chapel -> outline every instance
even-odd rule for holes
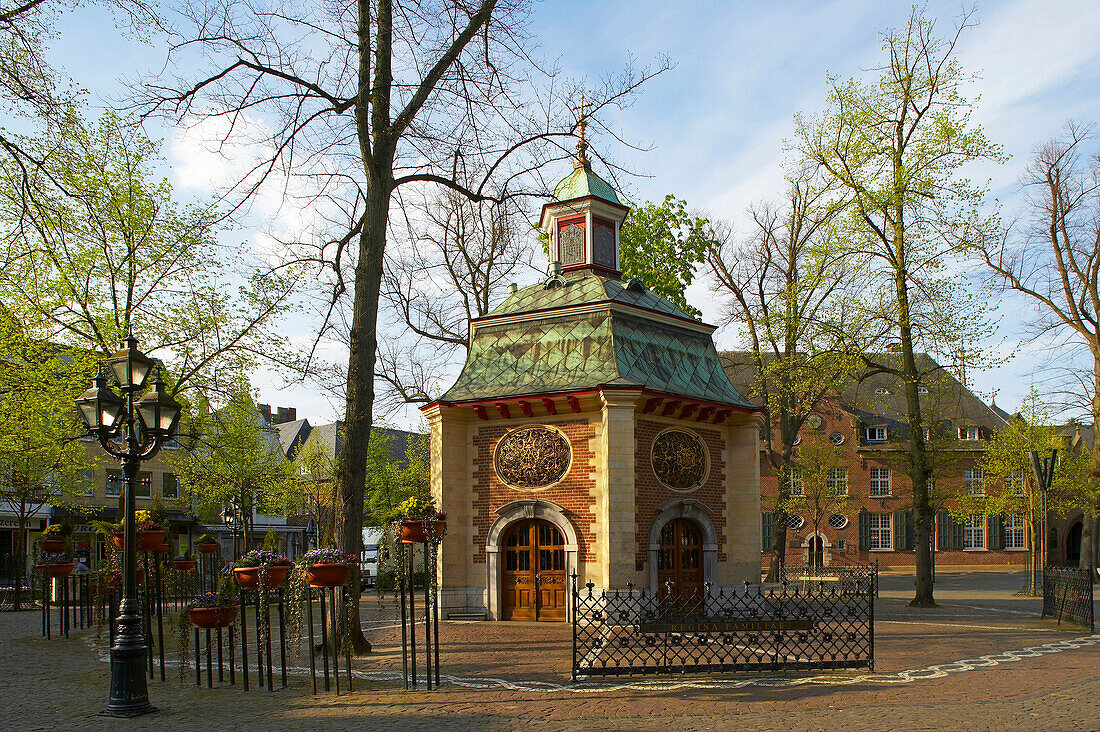
[[[491,620],[568,620],[571,600],[570,575],[607,589],[644,588],[657,593],[701,593],[705,585],[726,586],[760,579],[759,409],[739,394],[722,368],[712,338],[715,327],[694,319],[635,279],[623,282],[619,259],[619,229],[628,211],[611,185],[592,171],[582,134],[572,173],[562,180],[542,210],[540,226],[548,238],[552,262],[548,278],[512,292],[493,312],[470,322],[468,358],[455,384],[423,411],[430,425],[432,494],[449,519],[440,550],[440,599],[444,616],[484,616]]]

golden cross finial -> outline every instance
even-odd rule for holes
[[[587,111],[590,106],[586,103],[584,94],[582,92],[580,105],[571,109],[578,115],[578,140],[576,144],[577,156],[574,164],[576,169],[589,167],[589,162],[586,156],[588,145],[585,135],[587,126]]]

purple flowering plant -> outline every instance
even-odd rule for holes
[[[40,561],[44,564],[67,564],[73,562],[73,560],[69,555],[63,554],[44,554]]]
[[[273,551],[262,549],[258,549],[250,551],[238,558],[234,564],[234,568],[247,568],[285,564],[290,564],[289,560]]]
[[[300,564],[307,567],[311,567],[316,564],[349,564],[355,561],[354,556],[329,548],[318,548],[310,551],[303,555],[300,561]]]

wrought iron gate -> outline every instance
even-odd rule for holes
[[[1047,566],[1043,573],[1043,607],[1042,618],[1053,617],[1060,623],[1063,619],[1089,628],[1090,632],[1095,631],[1092,568],[1060,567]]]
[[[573,677],[602,675],[862,668],[874,669],[874,592],[877,585],[877,570],[869,566],[842,585],[822,582],[808,589],[800,584],[765,589],[759,586],[717,588],[707,585],[701,595],[681,596],[656,594],[629,586],[622,590],[595,590],[592,582],[579,589],[577,575],[572,576]]]

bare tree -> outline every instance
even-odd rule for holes
[[[520,183],[545,162],[567,154],[561,142],[576,127],[554,75],[532,61],[533,42],[524,26],[530,4],[525,0],[360,0],[354,4],[326,0],[307,4],[278,1],[260,6],[242,0],[208,1],[185,5],[180,25],[186,29],[171,51],[166,76],[145,85],[144,111],[221,125],[224,142],[248,142],[256,157],[233,191],[248,198],[274,182],[301,207],[311,207],[333,224],[324,242],[308,255],[332,286],[318,337],[327,336],[344,295],[351,296],[345,402],[345,444],[337,475],[342,551],[360,554],[366,478],[365,459],[373,416],[380,298],[392,198],[399,188],[412,184],[437,184],[476,201],[505,199],[525,191]],[[595,120],[607,106],[620,105],[654,72],[630,72],[606,80],[590,101]],[[358,649],[370,648],[359,629],[356,604],[352,639]]]
[[[1091,126],[1069,122],[1063,134],[1038,147],[1023,177],[1031,224],[1021,231],[1009,230],[975,248],[1000,287],[1025,295],[1035,306],[1034,337],[1050,336],[1087,351],[1091,368],[1062,370],[1062,375],[1070,382],[1066,389],[1077,397],[1073,406],[1085,405],[1095,425],[1100,424],[1100,229],[1100,156],[1083,154],[1085,146],[1094,138]],[[1082,507],[1089,519],[1083,523],[1081,566],[1097,564],[1097,521],[1100,505],[1086,501]],[[1094,429],[1093,459],[1088,482],[1100,484],[1100,432]]]
[[[439,391],[447,366],[463,360],[468,346],[468,324],[470,319],[487,315],[517,277],[536,271],[530,263],[534,257],[527,219],[516,201],[474,202],[452,190],[446,189],[422,196],[416,203],[403,202],[402,209],[407,238],[403,246],[390,246],[381,290],[385,302],[392,308],[400,336],[380,347],[376,375],[389,387],[380,400],[381,406],[430,401]]]
[[[833,346],[829,320],[834,317],[833,308],[849,277],[833,236],[833,223],[843,206],[812,171],[803,171],[790,178],[786,199],[780,205],[767,202],[749,208],[755,231],[744,241],[734,243],[730,240],[710,249],[706,258],[716,279],[715,291],[728,301],[726,321],[742,328],[746,337],[753,396],[763,407],[765,422],[763,436],[766,459],[779,484],[774,508],[776,525],[768,581],[779,581],[785,556],[788,509],[792,506],[791,477],[800,430],[825,395],[839,387],[853,363]]]

